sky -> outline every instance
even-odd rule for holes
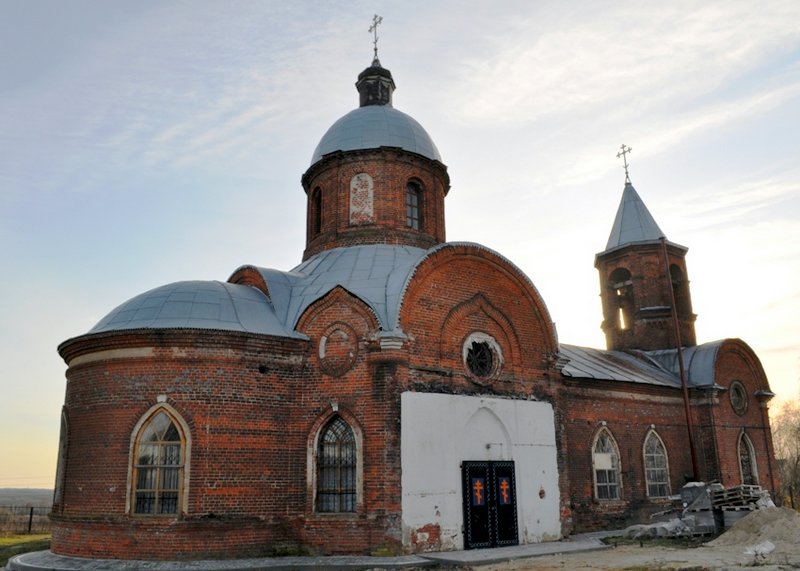
[[[669,240],[686,246],[698,342],[739,337],[759,354],[775,394],[772,409],[798,397],[800,363],[800,3],[795,0],[671,2],[407,0],[403,2],[365,1],[181,0],[5,0],[0,3],[0,395],[0,487],[53,487],[66,366],[57,353],[59,343],[83,334],[117,305],[154,287],[181,280],[225,280],[244,263],[286,270],[300,263],[305,237],[305,197],[300,181],[318,141],[334,121],[358,105],[355,77],[372,62],[371,19],[379,13],[379,57],[395,78],[394,106],[419,120],[437,144],[452,180],[446,204],[447,240],[479,242],[505,255],[529,276],[546,301],[561,342],[605,348],[595,254],[604,250],[625,182],[619,146],[628,144],[631,181]]]

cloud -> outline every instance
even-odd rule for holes
[[[800,4],[788,2],[757,10],[751,3],[729,3],[706,6],[671,3],[666,5],[622,5],[607,9],[589,9],[553,28],[533,25],[532,29],[517,29],[499,42],[495,53],[465,58],[466,80],[456,91],[463,94],[455,107],[462,118],[472,122],[534,122],[550,115],[577,114],[582,117],[619,113],[640,115],[672,107],[677,102],[691,102],[745,74],[765,58],[792,48],[800,37],[796,23],[800,17]]]

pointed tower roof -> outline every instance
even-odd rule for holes
[[[627,180],[606,248],[607,251],[623,246],[636,243],[644,243],[657,242],[665,235],[658,225],[631,183]]]

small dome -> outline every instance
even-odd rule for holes
[[[382,147],[396,147],[442,162],[441,156],[432,139],[421,125],[410,116],[387,105],[371,105],[358,108],[343,116],[330,127],[317,146],[312,157],[311,164],[313,165],[325,155],[337,151],[345,151],[371,149]]]
[[[96,333],[136,329],[208,329],[292,336],[278,320],[268,299],[262,292],[250,286],[212,281],[182,281],[158,287],[135,297],[122,304],[105,316],[89,333]]]

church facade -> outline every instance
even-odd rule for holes
[[[756,355],[743,341],[732,339],[697,345],[684,247],[667,241],[628,180],[607,247],[597,257],[607,351],[561,344],[544,301],[527,276],[504,256],[478,244],[446,242],[444,205],[450,179],[437,147],[419,123],[392,106],[394,79],[376,58],[357,78],[360,106],[335,122],[320,141],[301,183],[307,196],[307,240],[302,262],[289,272],[248,265],[236,269],[226,282],[184,281],[158,287],[122,303],[87,333],[63,342],[58,350],[68,366],[53,520],[52,552],[68,556],[131,559],[184,559],[238,557],[291,552],[340,553],[391,553],[480,548],[555,540],[571,532],[629,524],[668,507],[687,479],[778,487],[766,405],[772,393]]]

